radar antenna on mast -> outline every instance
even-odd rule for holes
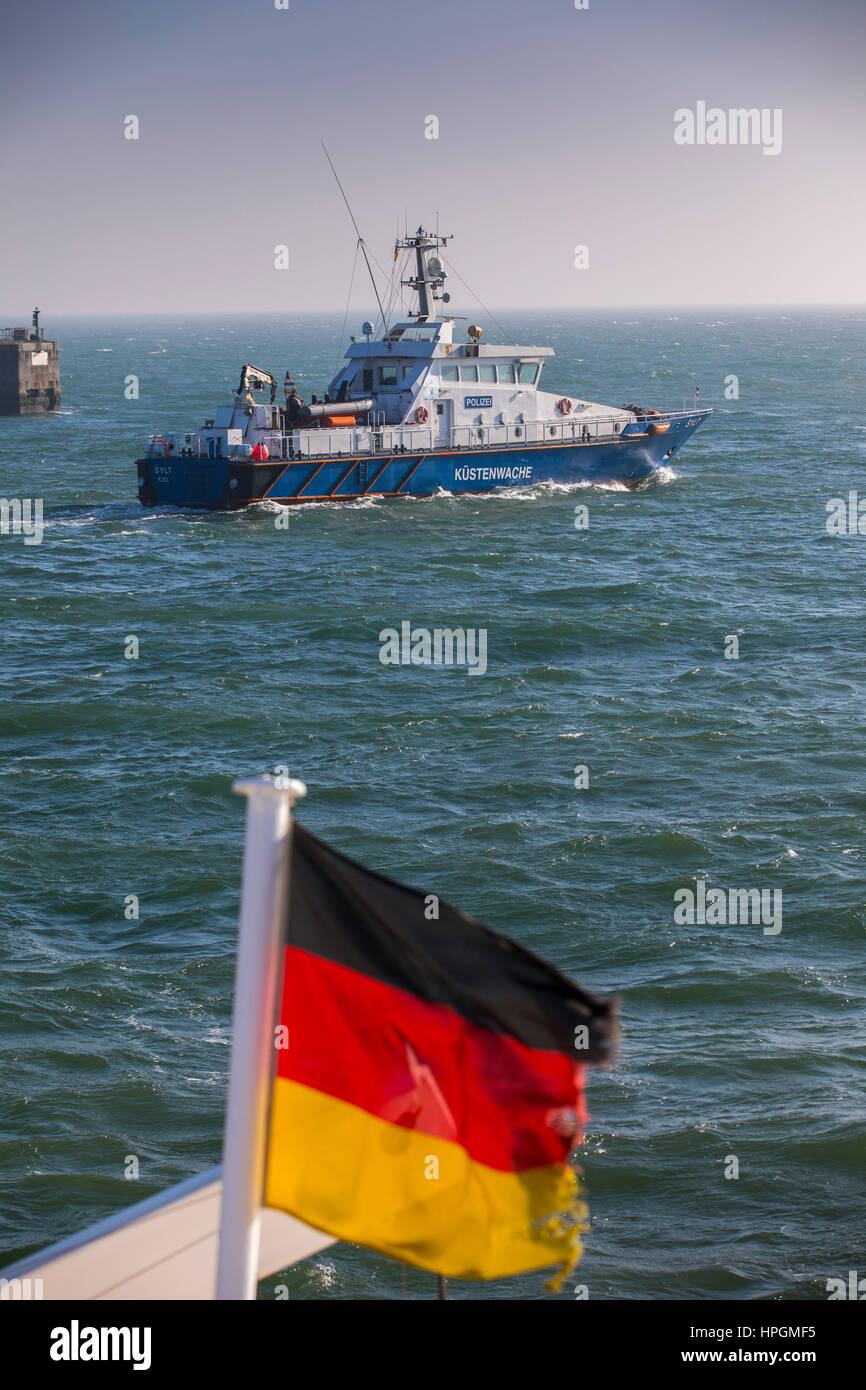
[[[424,226],[419,226],[416,233],[398,241],[395,249],[406,249],[415,251],[416,268],[415,275],[403,280],[403,285],[414,290],[418,296],[417,318],[425,320],[435,318],[435,299],[447,304],[450,300],[450,295],[442,290],[446,275],[442,259],[435,252],[446,246],[451,237],[425,231]]]

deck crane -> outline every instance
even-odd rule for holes
[[[277,387],[277,382],[271,374],[249,363],[245,363],[242,369],[240,381],[237,391],[236,406],[250,405],[254,404],[251,392],[254,388],[260,390],[266,387],[270,387],[270,404],[274,403]]]

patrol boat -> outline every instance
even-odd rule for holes
[[[417,294],[417,310],[389,328],[382,311],[383,336],[375,339],[373,324],[363,324],[364,341],[352,339],[342,366],[321,401],[304,402],[287,370],[283,405],[276,402],[278,383],[269,372],[245,363],[233,404],[223,406],[193,434],[152,433],[138,462],[138,499],[144,504],[228,510],[263,501],[282,504],[485,492],[540,483],[618,483],[634,487],[669,462],[712,410],[706,409],[660,411],[631,404],[616,408],[539,389],[551,348],[482,343],[482,328],[470,324],[466,342],[455,341],[455,319],[437,310],[451,299],[443,289],[446,273],[439,251],[452,239],[420,229],[396,242],[395,254],[404,249],[415,273],[400,282]],[[254,398],[269,390],[266,403]]]

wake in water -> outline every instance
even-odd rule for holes
[[[541,481],[522,487],[509,486],[471,493],[453,492],[441,487],[434,493],[427,496],[371,497],[352,499],[323,499],[290,506],[291,511],[314,509],[364,509],[393,502],[399,502],[416,506],[444,501],[463,502],[500,501],[530,502],[557,495],[567,496],[586,490],[619,493],[642,491],[655,485],[666,486],[676,481],[679,476],[671,466],[662,466],[636,485],[630,486],[620,482],[602,483],[583,479],[567,483],[548,481]],[[283,504],[263,501],[251,504],[256,509],[277,512],[284,510]]]
[[[634,488],[621,483],[602,483],[583,480],[567,483],[543,481],[521,487],[505,487],[481,493],[455,493],[442,488],[430,496],[390,498],[373,496],[350,499],[324,499],[302,503],[286,508],[283,504],[266,500],[256,502],[232,512],[217,513],[167,504],[154,507],[144,507],[136,500],[95,504],[78,504],[53,508],[46,511],[43,524],[45,531],[103,524],[154,522],[164,519],[182,519],[190,523],[237,518],[248,512],[276,515],[288,510],[369,510],[390,502],[418,505],[446,501],[459,503],[466,500],[530,502],[560,495],[566,496],[586,490],[605,492],[643,491],[654,485],[670,485],[680,476],[672,467],[662,466]]]
[[[194,519],[188,509],[170,506],[155,508],[144,508],[136,501],[100,504],[82,504],[58,507],[46,510],[43,525],[46,530],[67,527],[77,527],[105,523],[153,521],[167,515]]]

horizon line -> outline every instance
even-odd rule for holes
[[[669,310],[684,311],[748,311],[764,309],[866,309],[865,299],[850,301],[837,300],[813,301],[765,301],[750,303],[716,303],[708,301],[697,303],[551,305],[495,306],[494,310],[482,310],[470,315],[449,316],[456,320],[513,313],[578,313],[590,311],[653,312]],[[230,309],[225,308],[172,310],[166,309],[107,311],[61,311],[49,316],[58,319],[148,319],[170,317],[192,317],[211,318],[227,316],[246,317],[269,315],[281,317],[344,314],[345,306],[319,308],[276,309],[272,308]],[[30,323],[17,321],[0,313],[0,328],[19,327],[30,329]],[[406,321],[395,314],[391,322]],[[23,317],[28,321],[33,313],[31,309]],[[369,307],[369,314],[377,314],[375,307]],[[368,312],[362,307],[357,310],[358,315]],[[45,313],[40,308],[40,318]]]

